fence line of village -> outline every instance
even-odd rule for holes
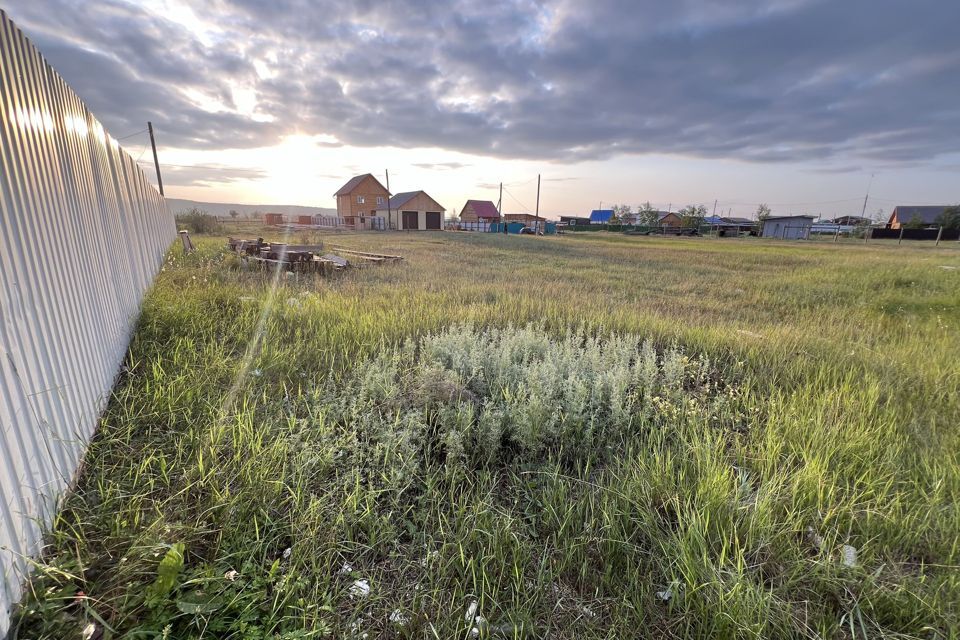
[[[6,14],[0,11],[0,108],[5,116],[0,131],[0,318],[0,497],[0,638],[8,632],[10,607],[20,599],[21,581],[63,492],[70,486],[123,361],[143,295],[163,263],[165,254],[177,234],[174,219],[160,193],[149,183],[141,170]]]

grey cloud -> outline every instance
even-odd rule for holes
[[[927,0],[905,3],[872,0],[686,1],[669,3],[631,0],[500,0],[394,1],[220,0],[192,8],[215,35],[202,38],[184,26],[120,1],[88,5],[66,0],[15,0],[10,12],[116,136],[137,129],[150,118],[171,145],[193,148],[230,148],[272,144],[288,133],[328,134],[347,145],[427,146],[495,156],[567,161],[601,158],[621,153],[668,153],[769,162],[857,157],[866,161],[921,162],[956,151],[955,133],[960,127],[956,102],[960,57],[953,32],[960,21],[960,3]],[[198,93],[232,108],[237,85],[256,91],[259,111],[273,119],[262,123],[243,113],[203,109],[189,97]],[[261,77],[256,66],[270,68],[272,76]]]
[[[424,169],[441,170],[455,170],[470,167],[471,165],[467,163],[455,162],[443,162],[439,163],[413,163],[413,166]]]
[[[230,184],[257,180],[266,176],[266,172],[255,168],[240,168],[229,166],[192,166],[170,165],[161,162],[164,184],[170,186],[206,186]],[[153,172],[153,164],[141,160],[140,165],[143,170],[149,172]]]
[[[829,175],[838,174],[858,173],[863,171],[863,167],[856,165],[852,165],[850,166],[828,167],[819,167],[807,170],[809,173]]]

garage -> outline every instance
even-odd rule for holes
[[[443,230],[443,220],[446,209],[422,190],[395,194],[389,200],[389,206],[380,208],[376,212],[377,216],[381,216],[386,220],[388,229],[409,231],[416,230]]]
[[[418,211],[402,211],[402,230],[415,230],[419,229],[418,220]]]

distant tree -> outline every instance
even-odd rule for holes
[[[681,219],[681,226],[689,228],[698,227],[703,224],[706,216],[707,210],[704,205],[689,205],[679,211],[678,215]]]
[[[638,208],[638,224],[644,226],[652,227],[657,225],[658,219],[658,211],[653,207],[649,201],[647,201]]]
[[[617,220],[615,221],[624,222],[627,216],[629,216],[632,212],[632,208],[630,205],[622,204],[614,205],[612,208],[613,212],[613,217]]]
[[[959,204],[946,208],[937,219],[937,223],[948,229],[960,229],[960,204]]]
[[[239,213],[235,209],[231,209],[229,212],[230,217],[234,219],[238,218]]]
[[[926,226],[921,216],[915,214],[907,223],[903,224],[903,228],[914,229],[918,229],[922,228]]]
[[[762,221],[770,217],[772,213],[771,209],[766,203],[761,203],[758,207],[756,212],[757,220]]]

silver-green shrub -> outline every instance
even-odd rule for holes
[[[352,456],[361,456],[366,464],[399,472],[411,466],[442,464],[458,467],[537,461],[551,455],[566,461],[601,458],[621,446],[629,435],[644,429],[661,428],[694,415],[701,418],[720,414],[719,405],[730,401],[731,389],[718,390],[710,380],[710,362],[688,356],[678,346],[659,352],[650,341],[635,335],[596,336],[584,331],[571,331],[562,339],[553,339],[538,326],[480,330],[464,324],[404,344],[357,366],[349,378],[329,383],[319,392],[320,413],[341,430]]]

